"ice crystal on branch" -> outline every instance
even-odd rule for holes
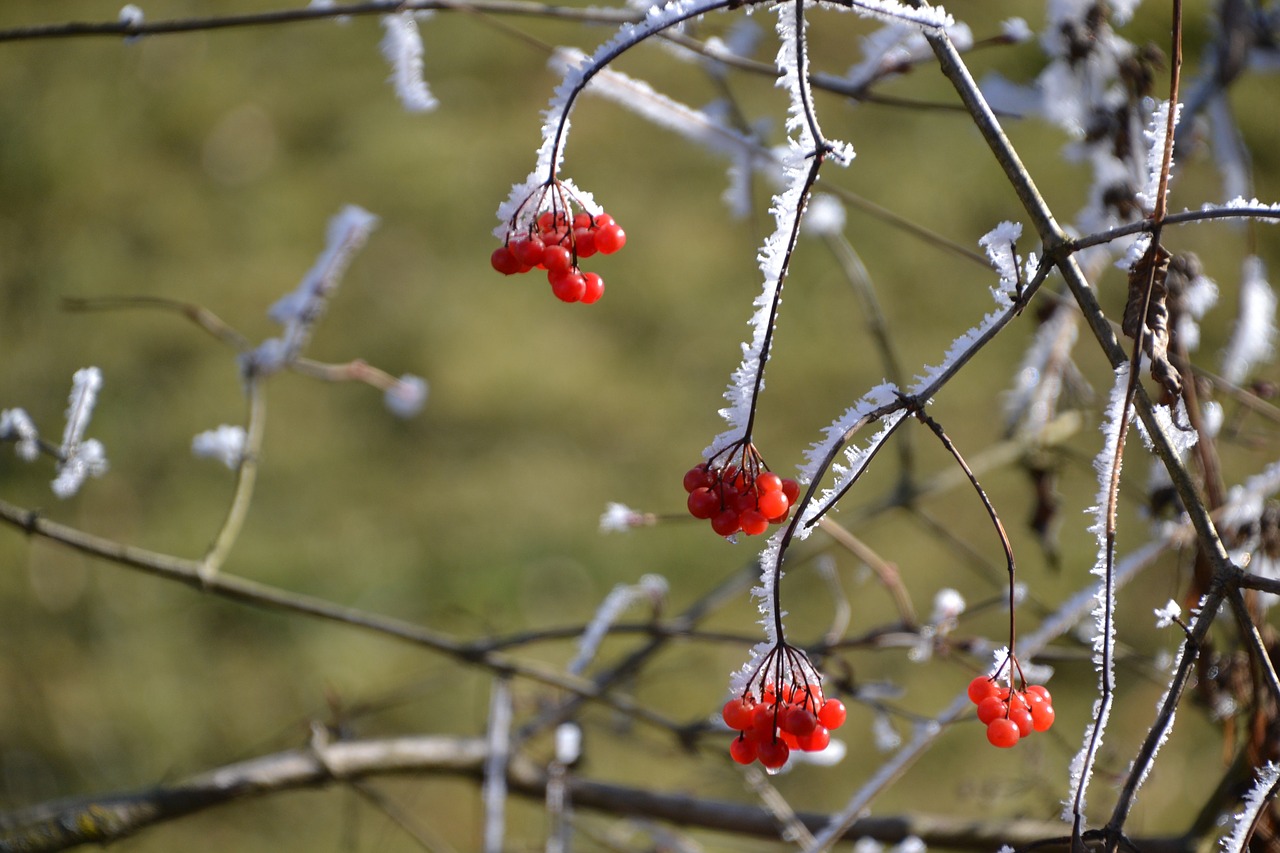
[[[724,120],[710,109],[695,109],[656,91],[647,83],[607,67],[597,72],[586,87],[585,92],[603,97],[628,109],[658,126],[666,128],[711,152],[729,158],[731,165],[731,186],[725,191],[725,198],[735,215],[744,216],[750,207],[742,198],[750,185],[745,179],[758,169],[776,173],[776,162],[772,154],[754,137],[726,124]],[[580,67],[586,58],[581,52],[568,48],[557,48],[550,61],[551,68],[563,76]]]
[[[1280,783],[1280,766],[1273,762],[1269,762],[1257,770],[1257,777],[1255,783],[1246,796],[1241,811],[1235,815],[1233,831],[1222,842],[1223,853],[1244,853],[1248,841],[1265,805],[1275,794],[1276,788]]]
[[[51,487],[57,496],[65,499],[75,494],[88,476],[98,477],[105,473],[108,467],[103,446],[96,440],[84,438],[102,383],[102,375],[97,367],[89,367],[77,370],[73,377],[73,386],[70,394],[62,443],[59,452],[58,474]]]
[[[1175,601],[1171,599],[1163,608],[1157,608],[1153,611],[1156,617],[1156,625],[1157,629],[1165,628],[1180,621],[1182,611],[1180,605]]]
[[[1014,247],[1022,232],[1021,224],[1008,221],[1003,221],[978,240],[979,245],[983,248],[1000,278],[1001,287],[1007,291],[1011,291],[1019,285],[1018,259],[1014,255]]]
[[[384,391],[384,403],[389,411],[397,417],[404,419],[411,418],[420,412],[424,406],[428,395],[428,385],[423,378],[410,374],[404,374]]]
[[[214,459],[220,462],[233,471],[238,468],[243,457],[246,441],[246,430],[242,427],[223,424],[213,430],[202,432],[194,437],[192,443],[192,452],[196,457]]]
[[[1082,747],[1070,764],[1071,789],[1076,793],[1065,805],[1062,819],[1071,821],[1073,814],[1084,812],[1095,757],[1101,746],[1109,715],[1114,674],[1113,670],[1115,634],[1114,615],[1114,588],[1107,580],[1114,575],[1114,543],[1111,525],[1112,483],[1120,478],[1122,429],[1128,421],[1123,415],[1129,384],[1129,365],[1126,361],[1115,372],[1115,379],[1101,426],[1104,437],[1103,446],[1095,458],[1094,465],[1099,483],[1096,505],[1089,510],[1095,517],[1089,529],[1098,541],[1098,554],[1091,572],[1102,580],[1097,589],[1093,612],[1095,627],[1092,637],[1093,662],[1099,674],[1099,698],[1095,701],[1091,720],[1086,727]]]
[[[583,673],[596,654],[609,629],[625,611],[633,605],[647,601],[656,612],[667,595],[669,584],[663,576],[655,574],[644,575],[635,585],[617,584],[606,597],[579,639],[577,654],[567,667],[567,671],[575,675]]]
[[[1273,356],[1276,330],[1277,297],[1266,279],[1266,271],[1261,259],[1255,255],[1245,259],[1239,299],[1239,313],[1229,341],[1222,356],[1222,373],[1224,380],[1239,386],[1246,380],[1256,364],[1269,360]]]
[[[15,454],[26,462],[35,461],[39,453],[39,435],[34,423],[26,411],[19,408],[0,411],[0,441],[15,441]]]
[[[1155,207],[1163,163],[1169,125],[1169,101],[1161,101],[1154,111],[1144,135],[1148,143],[1147,154],[1147,174],[1145,184],[1136,197],[1147,213],[1152,212]],[[1181,114],[1181,105],[1177,105],[1172,123],[1175,129]]]
[[[268,316],[284,327],[283,338],[268,339],[245,358],[245,369],[260,373],[269,373],[280,369],[297,358],[308,341],[314,325],[324,314],[328,300],[332,296],[353,256],[364,244],[378,221],[376,216],[355,205],[348,205],[329,221],[326,246],[297,288],[278,300],[268,311]]]
[[[384,57],[392,64],[393,72],[390,78],[401,103],[408,112],[430,112],[438,106],[423,77],[423,47],[414,12],[405,11],[383,17],[382,22],[386,31],[381,46]]]

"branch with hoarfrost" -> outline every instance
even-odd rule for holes
[[[381,47],[384,57],[392,64],[393,72],[390,79],[401,103],[407,111],[415,113],[431,112],[438,106],[438,102],[431,93],[423,76],[423,46],[414,11],[404,11],[393,15],[387,15],[381,20],[386,31]]]
[[[849,830],[879,793],[906,772],[907,768],[928,751],[947,728],[968,713],[972,706],[967,693],[962,692],[941,712],[926,724],[918,725],[907,743],[885,762],[830,820],[816,836],[816,844],[805,853],[818,853],[829,850],[841,837],[847,837]],[[1031,661],[1053,640],[1070,632],[1093,605],[1102,585],[1100,581],[1082,589],[1067,599],[1033,631],[1022,636],[1020,650],[1025,660]],[[1171,531],[1171,538],[1154,542],[1132,553],[1117,563],[1114,580],[1117,589],[1132,581],[1139,571],[1152,565],[1175,541],[1175,534]],[[1061,836],[1062,824],[1054,823],[1054,830],[1034,840]]]
[[[80,369],[74,374],[62,442],[58,454],[58,474],[52,485],[54,493],[64,499],[73,496],[88,477],[101,477],[108,468],[103,446],[98,440],[84,438],[103,380],[98,367]]]
[[[199,16],[150,21],[123,15],[115,20],[98,22],[65,22],[0,29],[0,43],[39,40],[96,37],[124,37],[128,39],[205,31],[287,24],[331,19],[339,21],[360,16],[381,16],[412,11],[471,11],[518,16],[549,17],[575,21],[608,24],[619,24],[637,20],[642,14],[630,9],[574,8],[525,0],[468,0],[463,5],[451,0],[372,0],[368,2],[344,4],[314,2],[304,7],[297,6],[271,11],[229,15]]]
[[[243,368],[247,374],[260,375],[274,373],[296,361],[307,344],[317,322],[323,317],[329,301],[356,252],[362,247],[378,221],[376,216],[355,205],[348,205],[330,220],[327,230],[326,246],[297,288],[274,303],[268,311],[268,316],[284,328],[282,337],[267,339],[243,359]]]
[[[1255,826],[1261,816],[1264,806],[1275,798],[1280,787],[1280,766],[1270,762],[1258,770],[1256,781],[1246,797],[1240,811],[1233,818],[1234,825],[1230,834],[1223,841],[1223,853],[1245,853]]]
[[[483,738],[440,735],[419,735],[385,739],[318,741],[310,747],[274,753],[211,769],[180,782],[124,793],[112,793],[36,805],[0,816],[0,844],[37,853],[46,853],[88,843],[105,844],[132,836],[148,828],[229,803],[291,791],[360,784],[377,778],[451,776],[479,780],[490,754]],[[608,814],[661,821],[739,836],[778,839],[777,819],[768,808],[692,796],[685,792],[666,793],[573,777],[566,782],[574,806]],[[923,844],[986,852],[1007,841],[1021,846],[1054,835],[1055,824],[1027,819],[979,820],[918,812],[895,816],[865,817],[850,824],[844,838],[877,839],[888,843],[916,836]],[[517,754],[507,766],[506,788],[523,798],[540,801],[546,797],[547,776],[526,758]],[[1157,836],[1132,839],[1146,853],[1193,853],[1193,846],[1184,839]],[[807,812],[795,815],[799,824],[813,831],[823,826],[828,816]]]

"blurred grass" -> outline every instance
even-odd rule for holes
[[[611,586],[656,571],[670,579],[673,613],[751,558],[754,545],[727,546],[691,523],[601,538],[595,523],[607,500],[662,512],[682,508],[678,479],[721,425],[715,415],[759,281],[753,254],[768,221],[732,222],[723,215],[724,164],[611,104],[586,99],[575,113],[566,171],[623,222],[631,239],[623,254],[593,263],[610,284],[606,300],[590,309],[557,304],[539,281],[499,279],[488,267],[494,207],[531,166],[542,109],[555,82],[540,50],[466,14],[439,14],[423,25],[428,79],[443,108],[428,116],[407,116],[393,99],[375,19],[151,38],[130,45],[107,39],[0,44],[0,406],[24,406],[50,436],[59,432],[71,372],[94,363],[107,379],[90,434],[105,441],[113,471],[62,505],[49,495],[50,469],[0,454],[4,498],[123,542],[197,557],[214,534],[233,488],[229,472],[189,455],[192,434],[244,416],[234,357],[191,327],[158,312],[71,315],[58,310],[61,297],[152,293],[202,304],[256,340],[274,333],[264,310],[312,265],[329,216],[351,202],[383,218],[318,331],[310,355],[340,362],[356,357],[431,381],[427,410],[409,422],[394,421],[371,389],[274,378],[259,492],[227,571],[470,636],[586,621]],[[0,806],[14,807],[59,795],[143,786],[302,741],[330,692],[352,706],[413,688],[412,697],[351,721],[359,734],[483,730],[487,679],[378,638],[214,601],[5,531],[0,546]],[[966,246],[1019,208],[977,135],[962,116],[846,103],[820,98],[825,132],[852,141],[860,155],[848,172],[824,176]],[[816,241],[797,255],[762,408],[759,442],[772,467],[788,471],[825,424],[884,374],[853,294]],[[1059,728],[1027,748],[993,756],[967,727],[950,735],[875,811],[886,814],[935,801],[962,813],[1054,815],[1091,699],[1092,668],[1084,658],[1058,668]],[[871,270],[907,371],[938,361],[948,342],[988,310],[989,274],[851,209],[848,234]],[[185,820],[119,845],[125,850],[401,850],[414,846],[347,791],[290,795]],[[999,594],[1000,556],[975,499],[951,493],[926,506],[991,563],[982,571],[900,514],[858,532],[899,568],[921,611],[941,584],[958,587],[972,602]],[[658,735],[588,710],[586,773],[740,799],[742,783],[722,761],[691,761]],[[1010,527],[1033,600],[1050,604],[1083,585],[1096,548],[1078,517],[1097,488],[1085,464],[1066,468],[1062,573],[1048,571],[1023,523],[1031,491],[1015,470],[983,479]],[[967,454],[997,438],[999,403],[1031,328],[1026,323],[991,346],[938,402],[935,413]],[[683,720],[709,713],[746,649],[677,643],[634,686],[641,700]],[[1217,740],[1200,711],[1185,712],[1162,760],[1176,771],[1148,782],[1134,827],[1180,829],[1180,767],[1217,766]],[[467,784],[414,779],[386,786],[418,819],[463,851],[478,844],[479,806]],[[968,679],[965,667],[940,664],[903,669],[902,652],[846,654],[858,680],[901,679],[904,709],[932,713]],[[837,808],[877,763],[860,708],[847,729],[852,758],[834,771],[805,770],[778,781],[800,808]],[[1013,124],[1009,132],[1064,222],[1082,205],[1087,173],[1060,160],[1061,137],[1037,123]],[[1214,353],[1228,332],[1242,241],[1227,226],[1178,230],[1178,248],[1197,248],[1223,289],[1223,309],[1205,325],[1205,352]],[[1122,638],[1146,654],[1173,647],[1173,636],[1149,636],[1150,610],[1180,591],[1173,560],[1123,597]],[[1122,773],[1161,687],[1138,670],[1115,713],[1103,769]],[[698,70],[643,47],[619,65],[696,106],[718,96]],[[866,23],[823,14],[813,48],[816,66],[835,74],[857,61]],[[831,617],[827,590],[808,572],[795,571],[787,596],[797,640],[818,637]],[[1266,111],[1240,110],[1264,198],[1276,198],[1277,129]],[[114,17],[105,3],[7,4],[0,24]],[[854,632],[884,620],[888,598],[840,556],[843,584],[854,593]],[[733,74],[728,85],[750,117],[782,122],[771,81]],[[516,18],[507,24],[546,42],[593,47],[609,30]],[[1035,72],[1039,49],[1027,45],[975,56],[973,65],[1025,80]],[[1174,209],[1214,196],[1212,166],[1201,155],[1178,174]],[[937,74],[924,69],[883,87],[889,93],[942,101],[953,97]],[[261,4],[151,2],[148,19],[261,8]],[[1005,2],[955,9],[982,36],[1026,4]],[[537,848],[543,820],[537,806],[513,806],[513,849]],[[739,633],[753,628],[755,610],[745,599],[709,623]],[[867,505],[894,481],[888,455],[861,490]],[[1273,458],[1264,446],[1228,457],[1237,476]],[[926,472],[949,462],[919,434],[911,437]],[[535,646],[527,654],[563,664],[573,652],[566,643]],[[1189,39],[1203,41],[1207,3],[1190,3]],[[1081,365],[1103,390],[1107,371],[1086,342]],[[1269,96],[1265,80],[1240,86],[1240,106]],[[989,613],[965,628],[999,637],[1001,618]],[[1103,285],[1104,304],[1119,312],[1118,270]],[[1138,543],[1143,522],[1130,512],[1121,548]],[[1085,463],[1097,448],[1090,428],[1073,445]],[[765,849],[711,837],[707,849]],[[1274,269],[1280,258],[1264,232],[1259,247]],[[531,711],[539,693],[522,686],[520,711]]]

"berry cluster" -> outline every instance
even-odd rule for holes
[[[1041,685],[1027,685],[1020,691],[998,686],[993,677],[980,676],[973,679],[968,688],[968,696],[977,707],[977,717],[987,728],[987,740],[996,747],[1009,748],[1033,732],[1044,732],[1052,726],[1055,716],[1049,691]]]
[[[685,474],[683,484],[688,495],[687,508],[693,517],[710,521],[713,531],[728,538],[740,531],[748,535],[764,534],[770,524],[784,522],[799,495],[799,485],[795,480],[782,478],[772,472],[759,470],[758,459],[752,459],[753,465],[715,467],[706,462],[698,464]]]
[[[613,254],[626,244],[626,232],[606,213],[593,216],[585,211],[573,215],[567,203],[552,210],[544,210],[526,227],[518,223],[519,215],[509,226],[504,244],[491,254],[491,266],[505,276],[527,272],[535,268],[545,270],[552,290],[556,297],[565,302],[593,303],[601,299],[605,285],[599,274],[581,271],[577,261],[598,254]]]
[[[759,701],[749,689],[743,696],[731,699],[723,707],[722,716],[728,727],[740,733],[730,745],[730,754],[734,761],[746,765],[758,760],[767,769],[776,770],[785,764],[793,750],[813,752],[825,750],[830,742],[830,731],[844,724],[847,714],[845,707],[838,699],[824,699],[819,684],[812,683],[805,685],[783,684],[780,692],[772,684],[766,685]]]

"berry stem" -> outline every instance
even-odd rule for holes
[[[1010,689],[1014,689],[1014,670],[1016,669],[1020,682],[1025,686],[1025,681],[1015,655],[1016,627],[1015,558],[1009,537],[997,512],[973,471],[938,422],[924,412],[918,401],[912,401],[912,414],[922,423],[929,427],[957,463],[973,487],[987,512],[999,538],[1005,555],[1009,580],[1008,602],[1009,608],[1009,659],[1012,663],[1009,675]]]
[[[633,27],[629,35],[601,54],[593,57],[590,64],[565,95],[553,139],[548,165],[547,184],[556,181],[557,164],[564,145],[569,115],[576,100],[592,78],[628,50],[651,37],[681,23],[713,11],[736,8],[746,5],[753,5],[761,0],[711,0],[691,6],[666,20],[642,23]]]

